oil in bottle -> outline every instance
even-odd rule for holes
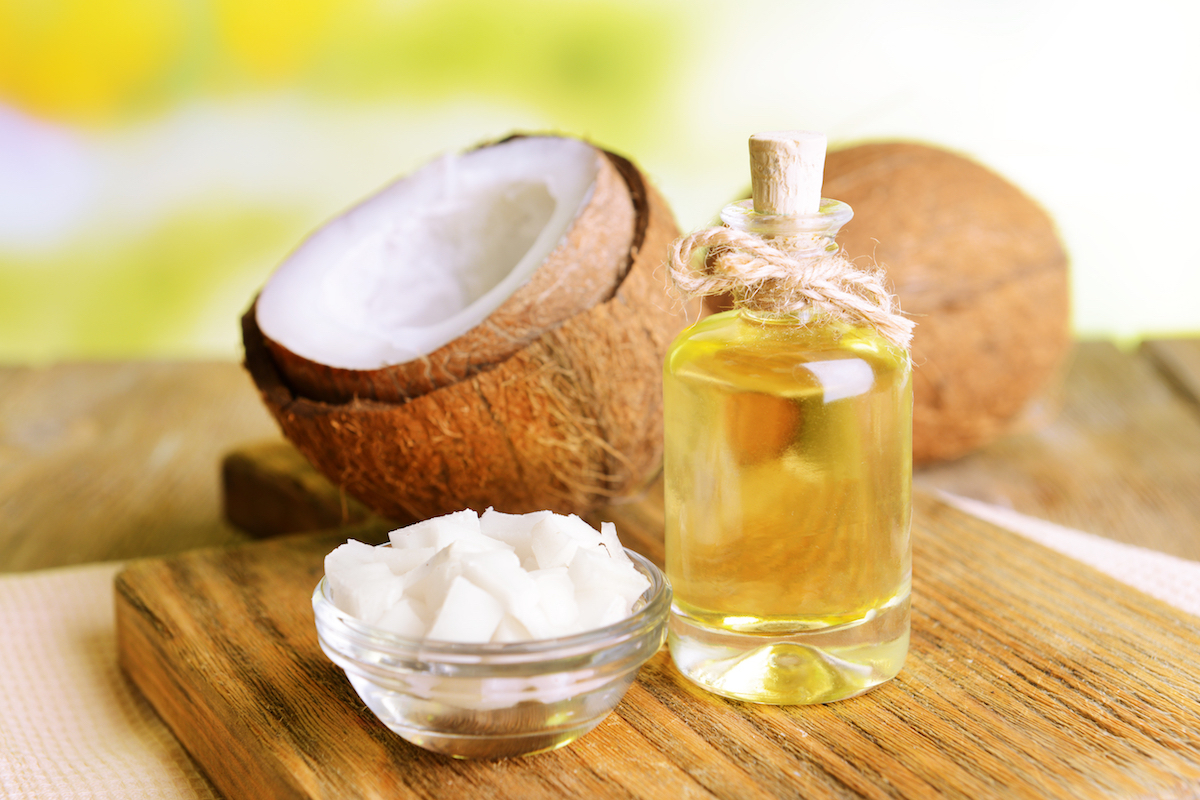
[[[897,675],[905,659],[909,635],[912,387],[907,349],[885,338],[872,325],[814,304],[771,307],[744,301],[732,310],[708,317],[681,334],[669,350],[664,366],[666,526],[667,571],[675,597],[668,641],[673,659],[685,677],[718,694],[754,702],[787,704],[828,702],[854,696]],[[818,198],[825,137],[819,137],[815,211],[782,210],[755,186],[755,210],[733,205],[722,216],[728,226],[765,237],[795,260],[824,258],[837,250],[833,238],[852,212],[843,204]],[[752,167],[786,177],[797,146],[781,155],[775,139],[757,147],[751,139]],[[802,171],[812,172],[811,140],[801,137]]]

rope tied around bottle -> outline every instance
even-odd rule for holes
[[[679,291],[690,297],[732,294],[736,306],[755,311],[778,314],[796,313],[809,306],[844,322],[870,325],[888,342],[906,352],[910,350],[915,323],[901,314],[896,299],[885,287],[883,271],[875,266],[864,268],[856,265],[840,253],[798,254],[782,249],[770,240],[728,227],[713,227],[693,233],[672,243],[669,254],[670,277]],[[693,265],[693,256],[703,248],[709,252],[698,268]]]

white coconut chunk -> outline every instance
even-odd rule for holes
[[[387,565],[394,574],[402,576],[421,566],[435,556],[438,551],[433,547],[422,547],[400,548],[394,547],[387,547],[371,548],[377,551],[376,559]]]
[[[511,546],[525,565],[533,559],[531,540],[532,527],[542,520],[553,515],[551,511],[540,511],[523,514],[510,514],[496,511],[489,507],[480,517],[480,529],[482,534],[505,542]]]
[[[521,565],[515,553],[509,552],[476,553],[465,560],[462,574],[497,600],[508,615],[514,617],[529,634],[526,638],[548,638],[556,635],[556,628],[552,626],[541,607],[541,591],[536,581]]]
[[[605,552],[608,547],[620,548],[615,532],[615,527],[610,524],[611,538],[607,538],[586,522],[575,515],[551,514],[541,520],[534,526],[531,541],[538,568],[549,568],[568,565],[579,547]]]
[[[478,514],[469,508],[465,510],[418,522],[390,532],[389,539],[395,547],[405,548],[414,547],[433,547],[439,551],[461,537],[480,534]]]
[[[532,549],[538,568],[542,570],[568,566],[579,547],[579,542],[561,532],[556,519],[547,519],[535,524],[531,537]]]
[[[587,630],[604,627],[620,621],[628,617],[631,609],[630,604],[618,594],[610,593],[607,605],[603,605],[603,595],[594,597],[576,598],[580,611],[578,623],[582,630]]]
[[[628,556],[617,535],[615,524],[610,522],[602,522],[600,528],[600,538],[605,551],[611,557],[619,561],[623,561],[627,563],[632,563]]]
[[[576,598],[576,592],[566,567],[557,567],[546,569],[541,569],[530,574],[537,583],[540,595],[539,605],[555,635],[567,635],[579,631],[578,622],[579,613]]]
[[[453,547],[463,562],[464,573],[475,573],[496,576],[497,585],[507,578],[523,573],[519,559],[512,550],[501,547],[499,543],[490,548],[477,550],[467,548],[472,547],[470,543],[456,543]]]
[[[560,515],[554,515],[554,519],[560,532],[575,541],[581,546],[596,549],[602,542],[599,532],[588,523],[574,514],[566,516]]]
[[[456,539],[451,545],[461,552],[483,552],[496,551],[513,553],[513,547],[507,543],[497,539],[480,534],[465,534]]]
[[[562,629],[553,624],[541,605],[541,593],[539,587],[534,604],[522,603],[515,607],[512,615],[523,627],[528,633],[528,639],[542,639],[553,638],[562,634]]]
[[[649,580],[629,563],[608,557],[603,551],[579,549],[568,568],[568,573],[580,597],[587,598],[586,602],[593,604],[597,596],[607,598],[614,594],[620,596],[630,608],[650,585]],[[605,599],[602,604],[607,606],[609,600]]]
[[[447,589],[451,580],[462,573],[465,566],[477,554],[506,554],[511,558],[516,558],[504,543],[481,536],[465,536],[441,549],[431,558],[403,576],[405,591],[429,605],[436,605]]]
[[[616,623],[629,617],[632,612],[632,605],[628,603],[622,598],[615,598],[609,605],[596,624],[596,627],[605,627]]]
[[[384,611],[374,623],[378,627],[411,639],[419,639],[424,638],[427,627],[421,615],[418,611],[419,605],[416,601],[405,598],[401,598]]]
[[[379,557],[375,547],[356,540],[349,540],[327,554],[324,561],[326,574],[333,573],[345,568],[378,561]]]
[[[334,604],[356,618],[372,623],[389,607],[402,597],[404,590],[402,580],[393,574],[386,564],[375,562],[338,569],[332,573],[327,573]]]
[[[580,626],[584,629],[601,627],[626,618],[644,589],[643,584],[633,579],[643,577],[630,564],[610,558],[602,547],[598,552],[581,548],[566,571],[575,587],[575,601],[580,611]]]
[[[454,579],[462,574],[462,558],[456,558],[452,548],[448,547],[439,552],[430,560],[401,578],[404,596],[413,598],[432,610],[440,607]]]
[[[491,641],[498,643],[525,641],[544,637],[533,635],[517,618],[510,614],[506,614],[501,620],[493,634]]]
[[[401,179],[316,231],[274,272],[257,301],[257,322],[264,335],[311,361],[348,369],[375,369],[425,356],[481,323],[533,275],[569,229],[589,199],[601,164],[598,152],[585,142],[561,137],[527,137],[475,150],[461,156],[446,156]]]
[[[483,643],[490,641],[504,615],[502,607],[492,596],[461,575],[453,580],[427,635],[430,640]]]
[[[335,563],[329,565],[334,568],[327,572],[327,578],[332,588],[357,581],[366,581],[391,579],[396,577],[391,572],[387,565],[376,559],[370,562],[363,562]]]
[[[536,605],[538,601],[537,585],[523,568],[516,554],[510,551],[491,551],[472,554],[464,558],[463,574],[495,597],[509,614],[523,607]]]

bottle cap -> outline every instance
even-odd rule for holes
[[[753,206],[756,213],[774,215],[806,215],[819,213],[824,165],[827,147],[827,137],[821,133],[794,130],[759,133],[749,139]]]

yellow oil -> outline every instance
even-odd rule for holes
[[[828,702],[856,695],[897,675],[906,656],[909,630],[911,478],[911,375],[905,354],[885,343],[871,330],[828,321],[756,316],[737,310],[711,316],[680,335],[668,353],[664,372],[667,571],[675,596],[669,641],[673,658],[685,676],[716,693],[754,702],[786,704]]]

